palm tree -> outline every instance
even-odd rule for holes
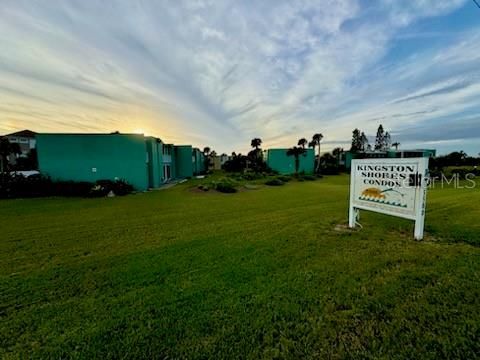
[[[300,146],[305,149],[306,145],[307,147],[308,142],[305,138],[301,138],[300,140],[299,138],[297,145]]]
[[[397,150],[398,150],[399,145],[400,147],[400,142],[394,142],[393,144],[392,142],[392,147],[396,148],[394,149]]]
[[[210,167],[211,161],[210,163],[210,158],[211,148],[207,146],[208,147],[204,147],[203,151],[205,164],[205,171],[208,171]]]
[[[320,133],[317,133],[313,135],[311,143],[314,144],[314,148],[315,150],[315,145],[318,146],[318,160],[316,166],[315,172],[318,173],[320,172],[320,160],[321,142],[324,136]]]
[[[295,158],[295,173],[298,174],[299,167],[300,163],[300,155],[306,154],[305,153],[306,151],[303,147],[299,147],[295,146],[287,150],[286,154],[288,155],[286,156],[294,156]]]
[[[259,150],[260,147],[262,143],[262,140],[259,138],[255,138],[251,140],[251,147],[254,148],[256,149],[254,150]]]

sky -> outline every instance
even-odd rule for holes
[[[364,130],[373,142],[378,125],[382,124],[401,148],[436,148],[439,154],[461,149],[472,155],[480,154],[480,8],[471,0],[327,0],[317,1],[243,0],[134,1],[54,0],[44,1],[0,0],[0,134],[26,129],[42,132],[139,132],[159,137],[165,142],[210,147],[218,152],[248,151],[251,138],[261,137],[264,148],[293,146],[302,137],[309,139],[315,132],[324,134],[322,151],[338,147],[349,148],[353,128]]]

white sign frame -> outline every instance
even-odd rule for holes
[[[349,228],[355,228],[359,217],[359,210],[366,210],[403,218],[415,221],[414,236],[416,240],[422,240],[424,235],[425,212],[426,206],[426,195],[428,183],[428,162],[429,158],[425,157],[419,158],[382,158],[356,159],[351,162],[350,192],[349,215]],[[375,181],[375,177],[370,178],[363,175],[368,174],[373,174],[377,171],[385,175],[394,177],[399,177],[397,172],[389,171],[384,169],[390,167],[414,169],[414,172],[402,172],[402,177],[408,174],[408,178],[404,179],[390,180],[397,184],[391,188],[383,191],[379,188],[365,188],[370,185],[365,182]],[[385,200],[385,195],[377,195],[389,190],[401,193],[395,189],[399,189],[410,194],[404,204],[397,203],[393,205],[382,200],[383,204],[375,204],[379,200],[371,200],[367,195],[365,198],[365,191],[380,191],[376,196],[382,196]],[[414,185],[411,184],[411,178],[413,174]],[[375,169],[373,172],[364,168]],[[387,178],[386,183],[391,179]],[[364,189],[360,194],[362,188]]]

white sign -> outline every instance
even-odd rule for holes
[[[372,211],[408,219],[415,221],[415,229],[414,233],[415,239],[419,240],[423,238],[426,196],[426,191],[428,183],[428,158],[384,158],[380,159],[362,159],[352,160],[351,167],[350,201],[349,214],[349,227],[355,227],[359,214],[360,209]]]

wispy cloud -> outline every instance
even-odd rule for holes
[[[419,37],[425,46],[412,47],[405,55],[392,56],[398,41],[408,42],[412,33],[410,27],[430,17],[444,17],[466,5],[465,0],[438,1],[420,0],[405,2],[382,0],[369,4],[357,0],[326,1],[162,1],[124,2],[62,1],[53,0],[48,2],[14,1],[4,3],[0,9],[0,99],[0,132],[26,127],[41,131],[130,131],[141,128],[170,141],[210,145],[220,151],[245,150],[251,137],[261,136],[267,146],[288,146],[298,138],[322,131],[327,145],[345,144],[355,126],[373,132],[380,121],[400,137],[409,134],[418,141],[443,140],[446,133],[432,131],[439,119],[457,135],[465,124],[456,119],[480,113],[479,60],[480,27],[452,33],[441,46],[427,43],[430,36]],[[469,136],[480,137],[477,127],[470,127]],[[411,130],[415,125],[423,130],[414,135]]]

